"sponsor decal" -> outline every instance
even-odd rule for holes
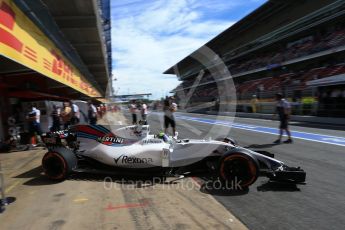
[[[170,150],[168,149],[163,149],[161,156],[162,156],[162,167],[169,167],[170,155]]]
[[[136,136],[139,137],[143,136],[143,131],[146,132],[150,129],[146,126],[142,127],[144,126],[130,126],[132,127],[127,127],[126,130],[130,130],[129,134],[132,136]]]
[[[144,144],[158,144],[162,143],[162,140],[160,139],[149,139],[145,140],[142,140],[141,143]]]
[[[60,130],[62,131],[57,131],[54,133],[61,134],[65,134],[65,130]]]
[[[60,139],[61,137],[62,139],[67,137],[68,135],[68,131],[66,130],[62,130],[60,131],[56,131],[52,133],[59,135]]]
[[[153,163],[153,159],[151,158],[140,158],[134,157],[123,155],[122,155],[117,158],[114,158],[115,165],[116,164],[120,163],[125,164],[142,164]]]
[[[106,145],[118,144],[122,144],[124,143],[124,139],[120,137],[104,136],[105,137],[100,137],[96,140],[99,142]]]
[[[25,13],[18,8],[13,0],[0,0],[0,55],[4,56],[21,64],[43,75],[70,87],[88,96],[97,97],[101,95],[79,70],[78,68],[71,63],[69,61],[61,51],[31,20],[27,17]]]

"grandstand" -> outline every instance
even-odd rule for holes
[[[299,114],[327,116],[345,116],[342,106],[345,96],[345,85],[343,80],[345,76],[345,1],[310,0],[296,1],[270,0],[257,9],[210,41],[206,45],[220,56],[230,72],[232,76],[223,78],[206,71],[213,65],[211,57],[210,63],[202,64],[192,58],[193,54],[197,53],[200,49],[196,51],[166,71],[165,74],[174,74],[174,68],[179,70],[178,78],[182,83],[172,91],[178,95],[182,91],[187,94],[200,71],[204,71],[204,74],[188,103],[189,107],[201,103],[219,100],[223,103],[232,103],[221,99],[218,86],[232,77],[236,88],[238,111],[250,112],[250,100],[254,94],[258,97],[261,105],[259,111],[263,113],[271,113],[274,107],[273,99],[276,92],[281,92],[299,108],[294,109],[294,113]],[[325,84],[312,85],[312,81],[325,82]],[[328,79],[333,79],[331,84],[327,83]],[[336,82],[334,76],[338,76]],[[211,107],[205,110],[213,110]],[[326,112],[325,107],[329,108]]]

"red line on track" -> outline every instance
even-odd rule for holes
[[[110,211],[118,209],[129,208],[133,208],[144,207],[149,205],[149,203],[147,200],[146,202],[140,203],[131,203],[118,206],[112,206],[110,203],[108,206],[106,209],[106,210]]]
[[[196,177],[191,177],[197,184],[198,185],[201,187],[202,187],[203,183]]]

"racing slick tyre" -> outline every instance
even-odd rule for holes
[[[49,149],[49,150],[44,156],[42,160],[42,164],[43,170],[46,176],[51,179],[54,180],[62,180],[66,179],[71,172],[76,168],[77,164],[77,159],[75,155],[71,150],[61,147],[57,147],[55,148]]]
[[[256,181],[259,175],[259,165],[256,159],[249,155],[241,152],[232,152],[227,154],[226,154],[220,159],[219,170],[219,178],[222,183],[224,183],[234,189],[234,185],[236,189],[238,185],[243,189],[248,187]]]

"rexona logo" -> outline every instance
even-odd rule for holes
[[[121,163],[124,164],[144,164],[153,163],[153,159],[151,158],[142,158],[132,157],[124,155],[122,155],[119,157],[114,159],[115,164]]]
[[[119,137],[115,137],[105,136],[104,137],[100,137],[96,140],[99,142],[106,145],[118,144],[122,144],[124,141],[124,139]]]

